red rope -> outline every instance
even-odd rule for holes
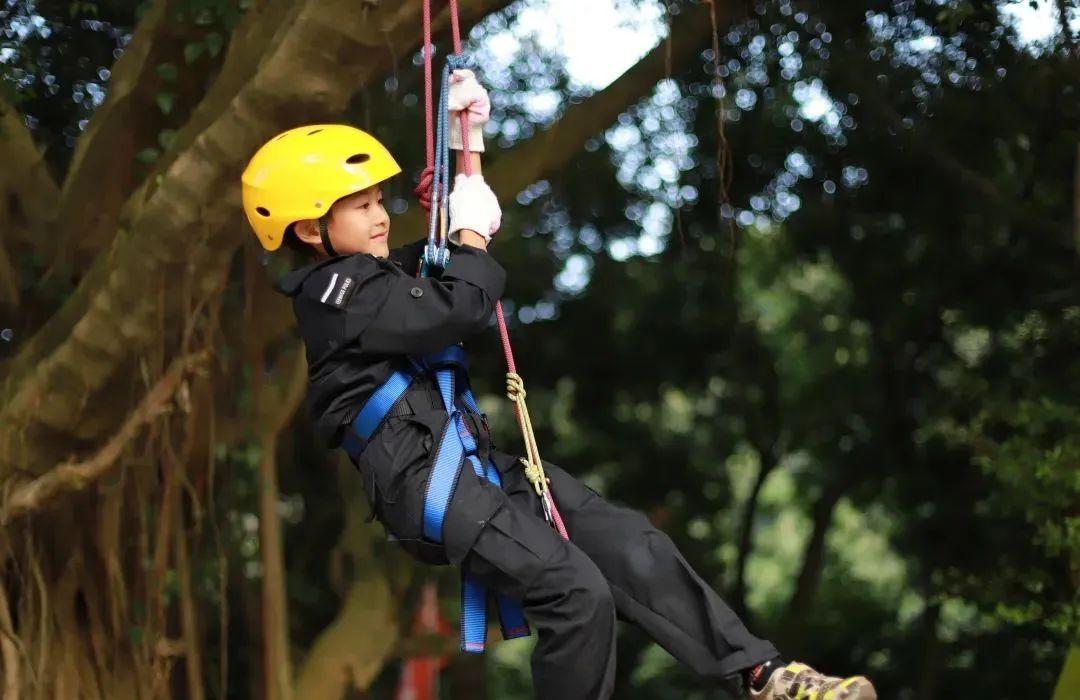
[[[426,168],[433,168],[434,162],[433,90],[432,69],[432,55],[434,48],[432,44],[431,21],[431,7],[430,0],[423,0],[422,7],[424,67],[426,147]],[[430,196],[428,208],[430,207]]]
[[[464,163],[463,169],[466,176],[472,175],[472,167],[470,154],[467,110],[462,110],[459,115],[462,140]],[[449,0],[449,4],[454,52],[459,55],[462,51],[462,45],[457,0]]]
[[[431,31],[431,0],[423,0],[422,7],[424,50],[424,59],[426,151],[426,166],[415,192],[424,208],[430,210],[434,162],[433,95],[433,81]],[[516,367],[501,300],[496,300],[496,312],[500,338],[509,372],[516,373]],[[469,145],[469,128],[467,110],[462,110],[459,115],[463,150],[461,154],[464,172],[467,176],[472,174],[471,155]],[[454,54],[462,53],[462,43],[457,0],[449,0],[449,6]],[[549,490],[546,506],[550,511],[556,529],[564,540],[569,538],[563,521]],[[515,402],[515,413],[520,423],[521,418]]]

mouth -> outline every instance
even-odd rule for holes
[[[387,238],[387,232],[383,232],[381,233],[372,235],[370,238],[371,241],[375,241],[384,240]]]

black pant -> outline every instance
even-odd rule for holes
[[[481,531],[462,566],[486,584],[521,601],[526,616],[539,636],[532,658],[532,671],[538,699],[589,700],[611,697],[615,667],[615,617],[639,625],[662,647],[697,673],[718,680],[778,655],[772,644],[754,637],[711,587],[699,577],[668,536],[654,527],[640,511],[614,505],[556,466],[545,462],[545,469],[571,541],[565,541],[544,521],[538,498],[520,468],[502,469],[506,502]],[[505,464],[509,457],[497,453],[497,463]]]
[[[357,463],[379,519],[412,555],[428,563],[450,563],[464,568],[489,587],[520,601],[527,619],[539,637],[531,660],[535,691],[540,700],[594,700],[610,698],[615,677],[615,618],[637,624],[678,660],[706,678],[720,680],[778,655],[772,644],[752,636],[714,590],[698,576],[667,535],[655,528],[641,512],[610,503],[556,465],[545,462],[545,471],[571,541],[565,541],[544,521],[540,503],[516,458],[498,451],[492,454],[503,483],[501,489],[477,477],[469,467],[462,468],[443,524],[444,546],[425,542],[420,534],[430,452],[446,414],[435,411],[390,420],[387,428],[368,448]]]

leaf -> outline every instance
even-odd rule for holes
[[[161,92],[156,94],[156,101],[162,113],[167,115],[171,112],[175,99],[175,95],[168,92]]]
[[[218,32],[210,32],[205,39],[205,43],[211,57],[216,57],[220,51],[223,45],[223,37]]]
[[[164,63],[156,65],[156,72],[165,82],[174,82],[178,76],[178,69],[176,65],[170,62],[168,63]]]
[[[184,59],[186,64],[190,65],[203,53],[204,45],[202,42],[190,42],[184,46]]]
[[[158,135],[158,142],[163,150],[168,150],[171,146],[175,138],[177,132],[173,129],[163,129]]]
[[[149,147],[138,152],[135,156],[137,161],[147,164],[151,164],[157,161],[160,156],[160,152],[157,148]]]

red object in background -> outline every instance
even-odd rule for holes
[[[439,673],[448,662],[447,656],[432,656],[430,657],[413,657],[404,663],[398,687],[394,696],[395,700],[437,700],[438,695],[437,688]],[[413,622],[412,631],[419,635],[432,634],[449,637],[453,634],[450,626],[440,614],[436,588],[432,582],[424,585]]]

